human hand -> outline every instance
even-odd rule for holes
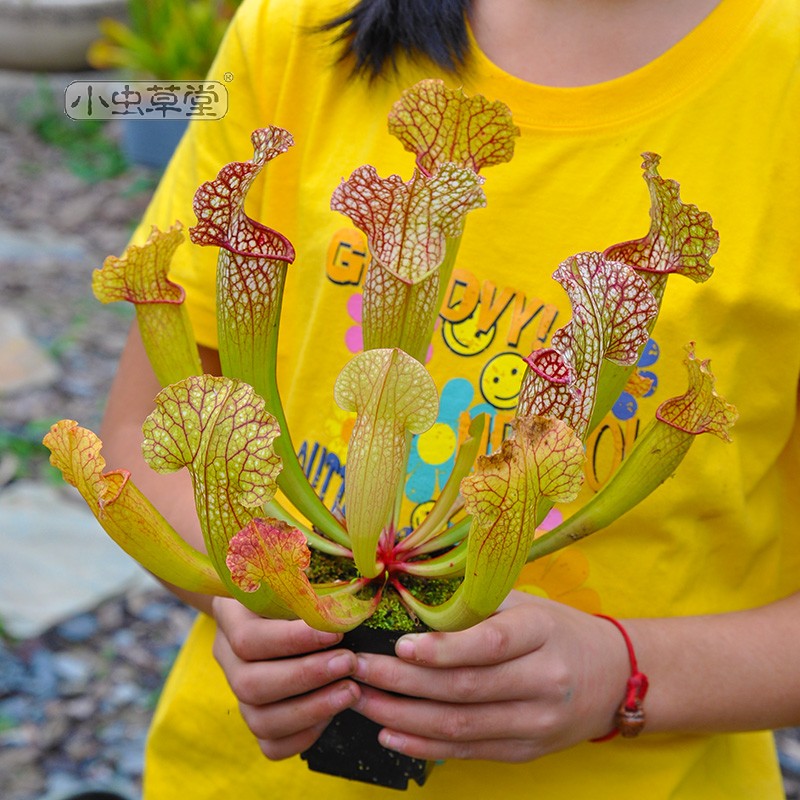
[[[299,620],[291,621],[262,619],[233,599],[216,597],[212,604],[212,613],[217,623],[213,652],[238,700],[243,719],[258,741],[263,753],[270,759],[279,760],[302,752],[314,743],[333,716],[355,703],[360,693],[359,688],[353,681],[343,680],[356,670],[356,656],[348,650],[319,651],[340,641],[342,635],[316,631]]]
[[[399,658],[360,654],[355,678],[362,683],[361,696],[353,708],[384,727],[379,738],[384,747],[423,759],[487,759],[520,763],[607,733],[612,727],[614,714],[622,699],[630,669],[624,640],[609,622],[560,604],[514,591],[498,613],[469,630],[453,633],[430,633],[403,637],[396,648]]]

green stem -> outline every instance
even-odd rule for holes
[[[450,578],[463,576],[467,555],[467,541],[462,541],[450,550],[430,560],[406,562],[403,567],[403,571],[407,574],[426,578]]]
[[[402,513],[402,508],[405,489],[403,479],[397,483],[394,507],[392,514],[392,528],[396,535],[400,528],[400,521]],[[405,454],[404,463],[406,467],[406,475],[407,471],[408,459],[410,454],[411,444],[414,435],[407,431],[405,443]]]
[[[472,626],[485,619],[488,615],[477,612],[463,601],[463,583],[445,603],[435,607],[429,606],[416,599],[411,592],[401,585],[398,580],[394,586],[407,609],[431,628],[440,631],[452,631],[463,630]]]
[[[468,535],[472,520],[472,516],[467,516],[443,531],[433,538],[405,554],[411,558],[439,550],[453,545],[465,540]]]
[[[623,366],[607,360],[603,360],[598,374],[597,383],[598,388],[595,397],[593,412],[587,430],[587,434],[597,427],[619,398],[630,376],[635,369],[635,365]]]
[[[597,427],[619,398],[637,365],[624,366],[603,359],[598,376],[594,407],[591,419],[587,430],[587,434]],[[637,274],[644,279],[658,304],[660,311],[667,280],[667,275],[656,276],[636,269]],[[658,317],[658,313],[652,320],[648,328],[648,335],[652,332]]]
[[[607,526],[643,500],[674,472],[694,440],[695,435],[655,419],[639,438],[631,452],[605,486],[583,507],[557,527],[536,539],[529,550],[527,561],[529,562],[550,554]]]
[[[274,451],[281,458],[282,468],[277,480],[279,486],[293,505],[301,511],[311,524],[332,540],[346,548],[351,547],[347,533],[311,487],[296,455],[277,385],[276,370],[278,335],[286,268],[285,264],[262,264],[260,259],[253,259],[256,263],[236,260],[235,255],[221,249],[217,293],[220,357],[224,374],[248,382],[265,401],[267,410],[275,417],[281,432],[274,442]],[[262,269],[268,270],[271,284],[268,298],[250,298],[250,314],[263,308],[266,314],[254,314],[261,317],[253,323],[258,328],[250,328],[241,321],[245,316],[238,298],[231,293],[227,270],[239,269],[241,276]],[[240,277],[239,283],[248,283]]]
[[[326,553],[330,555],[352,558],[351,550],[316,533],[274,499],[264,505],[264,512],[267,516],[280,520],[301,531],[305,537],[309,546],[317,551]]]
[[[457,258],[462,236],[456,237],[447,237],[445,241],[445,251],[442,262],[435,274],[436,280],[438,281],[436,301],[434,307],[434,312],[427,324],[423,339],[418,352],[410,354],[424,364],[426,360],[428,351],[438,317],[447,291]],[[419,291],[424,291],[421,287]]]
[[[480,414],[471,421],[468,438],[461,444],[452,470],[443,488],[432,509],[417,529],[399,543],[397,550],[401,553],[406,553],[411,551],[422,552],[419,548],[437,536],[456,507],[460,492],[460,482],[468,473],[474,464],[480,444],[486,418],[486,414]],[[437,549],[441,546],[437,541]]]
[[[183,303],[135,303],[137,323],[146,353],[158,381],[164,387],[188,377],[202,374],[202,367],[188,314]]]
[[[437,302],[436,306],[437,314],[441,310],[452,275],[463,235],[463,225],[462,227],[462,234],[457,237],[447,237],[446,242],[445,253],[442,264],[439,269],[439,284]],[[433,327],[432,325],[431,330],[430,338],[432,338]]]

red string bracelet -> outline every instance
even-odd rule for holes
[[[643,730],[645,723],[645,715],[642,704],[648,689],[648,679],[646,675],[639,671],[634,649],[632,642],[626,630],[620,622],[612,617],[600,614],[594,616],[607,620],[617,628],[623,636],[629,656],[631,674],[627,682],[625,697],[614,716],[614,728],[606,735],[589,740],[596,743],[604,742],[612,739],[619,734],[626,738],[632,738],[638,736]]]

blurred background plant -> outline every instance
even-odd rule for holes
[[[98,23],[103,36],[90,46],[87,56],[89,63],[97,69],[119,69],[130,73],[130,77],[181,80],[204,78],[231,19],[241,0],[128,0],[128,23],[109,18]]]
[[[66,167],[74,174],[87,182],[92,183],[122,174],[129,166],[118,143],[108,135],[108,122],[104,120],[81,120],[78,124],[65,115],[63,107],[63,95],[54,91],[43,78],[38,83],[36,92],[30,95],[21,105],[20,112],[33,133],[44,143],[57,148],[63,155]]]

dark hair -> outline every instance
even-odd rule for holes
[[[354,72],[377,77],[389,63],[394,65],[398,50],[412,56],[426,56],[445,69],[455,71],[464,64],[468,51],[468,40],[465,16],[471,0],[358,0],[351,10],[331,20],[322,26],[323,32],[340,29],[335,41],[342,42],[344,49],[340,59],[354,58]]]

